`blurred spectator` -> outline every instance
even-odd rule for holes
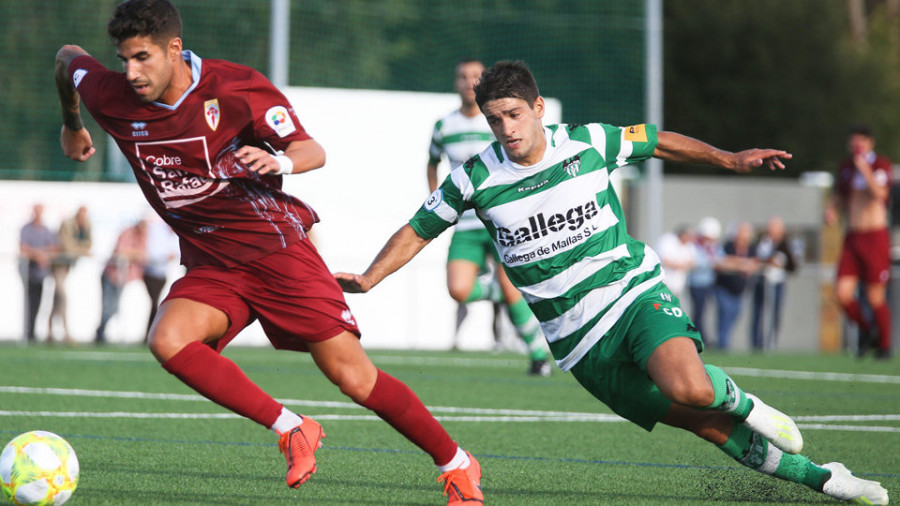
[[[142,278],[146,258],[147,244],[147,224],[146,220],[140,220],[137,224],[122,231],[119,236],[111,256],[106,265],[101,276],[102,298],[101,322],[97,329],[95,342],[101,344],[106,342],[105,330],[108,322],[118,311],[122,290],[128,282]]]
[[[761,273],[754,281],[751,327],[751,345],[754,350],[773,349],[777,342],[777,336],[780,325],[785,282],[788,274],[796,271],[798,263],[790,247],[783,220],[777,216],[773,216],[768,221],[766,230],[757,243],[755,249],[762,268]]]
[[[672,293],[681,300],[684,307],[686,300],[685,295],[687,287],[687,279],[689,273],[696,263],[697,251],[695,245],[695,234],[689,226],[681,224],[674,231],[664,234],[659,240],[657,250],[662,265],[665,270],[665,283]]]
[[[169,226],[155,214],[147,218],[146,261],[144,266],[143,281],[150,297],[151,307],[147,325],[148,334],[157,312],[161,293],[167,282],[167,272],[169,263],[178,256],[179,250],[178,238]],[[146,334],[143,342],[147,342]]]
[[[53,302],[48,322],[48,340],[53,340],[53,328],[54,320],[58,319],[62,326],[65,343],[73,343],[67,323],[67,305],[66,280],[70,269],[80,257],[89,255],[92,244],[91,225],[88,218],[87,207],[80,206],[73,217],[63,221],[60,226],[58,236],[59,247],[57,253],[51,260],[51,270],[54,281],[54,291]]]
[[[35,339],[35,323],[42,299],[44,280],[50,272],[51,260],[57,248],[57,236],[43,223],[43,204],[34,204],[32,211],[32,220],[21,228],[20,237],[20,248],[21,268],[25,289],[25,340],[32,343]]]
[[[737,225],[733,238],[727,241],[723,247],[724,254],[716,264],[715,294],[717,307],[717,344],[719,349],[726,350],[730,348],[732,331],[741,311],[744,293],[751,275],[757,271],[759,266],[754,247],[752,243],[754,233],[752,225],[747,222],[742,222]]]
[[[695,247],[696,251],[694,268],[688,273],[688,285],[691,301],[691,319],[702,336],[706,336],[704,320],[707,301],[712,295],[716,277],[715,265],[721,255],[721,246],[719,242],[721,235],[721,223],[714,217],[704,217],[697,225]]]
[[[887,284],[890,277],[890,243],[887,208],[891,184],[891,162],[885,157],[874,152],[875,140],[869,127],[860,126],[849,129],[846,145],[850,154],[841,163],[832,201],[826,210],[826,222],[830,225],[836,224],[839,210],[846,215],[846,233],[837,269],[836,297],[846,317],[859,326],[858,355],[863,356],[871,347],[876,346],[875,356],[882,359],[891,357],[891,311],[886,299]],[[857,297],[860,281],[865,282],[864,294],[872,313],[872,321],[867,318]],[[878,335],[872,335],[873,325]]]

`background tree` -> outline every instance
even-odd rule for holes
[[[733,150],[750,145],[783,147],[796,156],[783,176],[796,177],[800,171],[833,169],[845,152],[844,139],[847,127],[858,122],[872,125],[879,140],[879,150],[900,161],[900,147],[896,141],[900,135],[895,112],[900,106],[896,1],[816,0],[735,0],[725,3],[712,0],[665,1],[665,127],[689,134]],[[704,172],[699,169],[668,165],[666,170],[677,173]]]

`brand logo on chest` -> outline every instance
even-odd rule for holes
[[[132,134],[133,137],[145,137],[149,136],[149,132],[146,130],[147,126],[146,122],[135,121],[130,124],[133,129]]]

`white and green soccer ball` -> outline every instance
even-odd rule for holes
[[[8,443],[0,456],[0,486],[4,498],[16,505],[61,505],[69,499],[77,486],[79,471],[78,459],[72,447],[62,437],[50,432],[37,430],[21,434]]]

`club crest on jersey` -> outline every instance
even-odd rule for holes
[[[204,117],[211,130],[216,131],[220,121],[221,112],[219,104],[217,99],[204,101]]]
[[[580,171],[581,163],[580,156],[576,154],[576,156],[566,159],[563,164],[563,168],[567,174],[568,173],[570,177],[576,177]]]
[[[286,108],[282,106],[274,106],[266,111],[265,118],[268,125],[282,138],[296,131],[296,128]]]

